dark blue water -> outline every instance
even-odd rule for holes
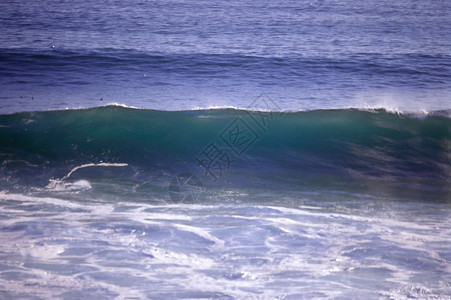
[[[126,5],[119,1],[85,1],[30,3],[19,1],[3,1],[0,5],[0,25],[2,29],[0,40],[0,86],[1,113],[96,106],[102,103],[119,103],[142,108],[169,110],[232,106],[244,107],[263,91],[275,100],[282,109],[292,110],[326,108],[375,107],[412,111],[448,109],[451,86],[451,46],[448,36],[451,31],[450,4],[446,1],[396,1],[380,1],[372,3],[365,1],[304,1],[254,2],[232,1],[225,3],[206,1],[128,1]]]
[[[257,1],[52,1],[34,2],[5,0],[0,3],[0,298],[192,299],[315,299],[319,298],[360,299],[449,299],[451,295],[451,100],[451,2],[447,1]]]

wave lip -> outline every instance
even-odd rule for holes
[[[278,107],[256,107],[242,106],[244,107],[230,105],[218,106],[197,107],[190,109],[166,110],[161,110],[142,108],[117,102],[112,102],[102,105],[98,105],[90,107],[83,107],[67,108],[63,110],[59,109],[50,109],[45,112],[73,111],[82,111],[93,110],[122,108],[129,110],[134,110],[162,112],[202,112],[215,111],[219,112],[224,111],[232,111],[243,112],[247,111],[251,112],[284,113],[293,114],[320,111],[333,111],[338,112],[353,111],[357,111],[373,113],[384,113],[407,117],[423,119],[427,117],[438,117],[451,118],[451,109],[430,110],[420,109],[416,111],[414,110],[402,110],[392,107],[374,106],[339,108],[309,109],[297,109],[291,110]],[[16,112],[4,115],[31,113],[41,113],[45,111],[27,111],[23,112]]]

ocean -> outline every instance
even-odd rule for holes
[[[451,1],[330,1],[326,0],[240,1],[89,1],[83,0],[30,2],[19,0],[4,0],[0,4],[0,299],[451,299]]]

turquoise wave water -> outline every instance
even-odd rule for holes
[[[423,190],[422,197],[446,199],[450,194],[449,180],[451,165],[450,145],[451,141],[451,120],[446,111],[433,113],[424,117],[391,113],[384,110],[322,110],[299,112],[267,112],[230,109],[220,109],[185,111],[162,111],[134,109],[114,106],[87,109],[13,114],[0,116],[0,155],[2,162],[0,173],[3,187],[44,186],[52,179],[87,178],[93,180],[113,178],[139,185],[151,178],[169,178],[180,173],[193,174],[206,186],[224,186],[298,190],[305,187],[373,185],[378,182],[401,185],[404,190]]]

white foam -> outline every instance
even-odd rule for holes
[[[67,179],[76,171],[84,168],[93,167],[126,167],[129,165],[126,163],[87,163],[89,164],[84,164],[73,168],[69,173],[60,179],[49,179],[49,183],[46,187],[46,189],[51,190],[58,192],[74,192],[83,191],[91,189],[91,185],[89,181],[85,180],[80,180],[73,182],[63,182]]]
[[[73,208],[83,208],[86,206],[84,205],[78,204],[71,201],[57,198],[49,197],[43,197],[31,196],[22,194],[8,193],[4,191],[0,191],[0,200],[11,200],[18,201],[22,203],[28,202],[33,203],[48,203],[59,206],[63,206]]]
[[[126,167],[129,165],[126,163],[87,163],[89,164],[84,164],[73,168],[68,174],[61,179],[62,180],[69,178],[74,172],[80,169],[90,167]]]
[[[8,270],[0,272],[0,284],[8,287],[6,291],[34,293],[51,298],[64,292],[94,288],[117,293],[119,298],[129,297],[146,298],[172,293],[209,292],[241,299],[272,299],[317,293],[327,298],[342,297],[351,292],[362,298],[370,293],[386,297],[390,291],[401,298],[406,294],[402,289],[402,285],[434,291],[434,284],[417,282],[421,276],[429,276],[430,270],[411,267],[391,256],[388,249],[414,249],[420,258],[440,266],[447,263],[441,254],[447,250],[438,246],[451,231],[445,220],[415,218],[410,221],[403,221],[392,214],[390,219],[383,211],[365,217],[336,212],[318,207],[290,207],[258,205],[156,205],[124,202],[102,203],[88,202],[81,205],[69,201],[0,192],[0,199],[16,199],[22,203],[0,205],[1,215],[13,216],[2,221],[2,226],[20,225],[14,230],[5,230],[1,236],[0,250],[11,257],[12,264],[23,263],[19,271],[37,276],[21,282],[8,279]],[[30,212],[30,203],[51,203],[84,208],[76,211],[53,211],[47,206],[41,211]],[[381,270],[374,281],[359,277],[363,273],[371,274],[375,270]],[[81,254],[63,254],[67,250],[81,248],[89,249]],[[214,243],[212,247],[197,239],[190,239],[193,234]],[[448,274],[451,270],[443,268],[439,271]],[[74,269],[74,275],[64,274]],[[155,289],[161,294],[152,294]],[[51,271],[56,264],[57,271]]]
[[[129,105],[122,103],[114,102],[112,102],[105,105],[101,106],[98,107],[104,107],[113,106],[126,108],[133,109],[144,109],[142,108],[141,108]]]
[[[180,224],[176,224],[174,225],[177,229],[189,232],[191,232],[207,240],[211,241],[216,244],[215,245],[219,247],[223,247],[225,242],[211,235],[208,231],[198,227],[195,227],[187,225]]]
[[[1,163],[4,165],[11,163],[15,163],[17,162],[22,163],[30,167],[38,167],[38,165],[32,164],[31,164],[28,162],[24,160],[5,160]]]
[[[64,182],[60,180],[53,180],[51,178],[49,183],[46,187],[46,189],[51,190],[57,192],[76,192],[89,190],[91,189],[91,185],[89,181],[85,180],[80,180],[73,182]]]

